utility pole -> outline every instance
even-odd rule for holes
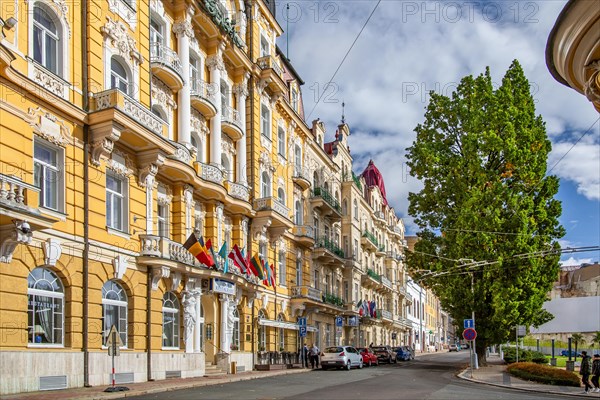
[[[473,298],[472,312],[473,326],[477,327],[476,326],[475,321],[475,313],[474,309],[475,304],[474,287],[474,274],[475,273],[471,272],[471,290]],[[474,369],[478,369],[478,357],[476,351],[476,341],[475,338],[472,342],[473,350],[473,363]]]

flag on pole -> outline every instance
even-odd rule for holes
[[[276,286],[276,270],[275,265],[272,265],[271,268],[271,286],[275,288]]]
[[[192,232],[184,244],[184,247],[201,263],[210,267],[210,266],[214,265],[214,261],[211,258],[206,252],[206,250],[201,243],[197,238]]]
[[[265,280],[262,282],[267,286],[271,286],[271,278],[272,274],[271,273],[271,269],[269,265],[268,261],[264,263],[265,276],[266,274]]]
[[[218,254],[222,259],[226,259],[227,255],[226,256],[227,247],[227,243],[225,240],[218,253]]]
[[[243,252],[241,252],[239,248],[236,243],[228,256],[242,273],[247,274],[246,264],[244,259]]]
[[[228,264],[229,260],[226,258],[224,258],[223,272],[226,273],[227,273],[229,268]]]
[[[212,247],[211,239],[208,239],[206,242],[206,248],[208,252],[208,254],[213,258],[211,259],[216,260],[216,253],[215,255],[214,250]],[[214,260],[213,263],[210,267],[216,267]]]

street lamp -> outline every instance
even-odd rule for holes
[[[474,288],[474,275],[473,271],[470,272],[471,278],[471,291],[473,299],[472,308],[472,315],[473,325],[475,328],[475,314],[474,307],[475,303]],[[474,369],[478,369],[478,357],[476,351],[476,341],[475,338],[472,342],[473,350],[473,355],[474,353],[472,364]],[[462,262],[464,266],[471,264],[477,264],[476,260],[470,259],[462,258],[457,261]]]

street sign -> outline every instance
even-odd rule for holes
[[[342,327],[343,325],[343,317],[341,316],[337,316],[335,319],[335,326],[338,327]]]
[[[304,326],[300,326],[299,329],[299,336],[302,337],[306,337],[307,333],[307,328]]]
[[[120,356],[120,348],[124,345],[122,341],[119,333],[117,330],[115,325],[113,325],[110,330],[107,336],[106,346],[107,346],[110,355]]]
[[[468,328],[463,331],[463,338],[467,341],[472,341],[476,339],[477,334],[474,328]]]
[[[472,319],[464,319],[464,329],[471,328],[475,328],[474,320]]]
[[[301,327],[306,327],[306,317],[298,317],[298,326]]]
[[[517,336],[522,337],[526,336],[526,326],[520,325],[518,325],[517,328]]]

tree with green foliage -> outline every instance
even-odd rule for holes
[[[585,339],[581,333],[575,333],[571,335],[572,339],[573,343],[574,341],[575,349],[575,362],[577,359],[578,348],[580,344],[583,345],[586,343]]]
[[[424,186],[420,192],[409,194],[409,212],[420,229],[414,251],[408,255],[408,266],[415,278],[431,288],[454,320],[459,322],[475,313],[477,337],[476,349],[481,364],[485,365],[485,348],[490,345],[502,343],[514,337],[514,325],[539,326],[553,317],[541,307],[558,276],[559,246],[556,240],[565,234],[558,221],[562,205],[554,198],[560,185],[556,176],[547,176],[547,158],[551,148],[541,116],[537,115],[529,84],[519,63],[514,61],[506,73],[499,88],[494,89],[489,69],[478,77],[468,76],[462,80],[450,97],[432,92],[423,123],[414,128],[418,136],[406,152],[411,175],[421,180]]]
[[[600,331],[597,331],[592,337],[591,341],[592,345],[596,345],[596,349],[600,349]]]

